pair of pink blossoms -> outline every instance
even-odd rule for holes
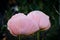
[[[7,26],[9,27],[7,27],[10,32],[13,36],[21,35],[21,34],[25,35],[29,35],[36,32],[37,31],[41,29],[42,30],[48,30],[50,28],[51,24],[50,23],[49,16],[40,11],[33,11],[31,12],[27,15],[22,14],[24,13],[19,13],[12,16],[8,21]]]

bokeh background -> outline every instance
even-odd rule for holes
[[[28,36],[20,36],[20,40],[60,40],[60,33],[59,20],[59,15],[60,17],[59,10],[59,5],[58,7],[59,3],[59,0],[16,0],[18,4],[19,12],[23,12],[24,13],[27,15],[27,13],[28,13],[34,10],[39,10],[50,16],[51,26],[51,28],[50,29],[46,31],[42,31],[40,30],[32,35]],[[5,11],[4,15],[3,19],[4,17],[3,21],[4,19],[3,24],[4,22],[3,26],[0,26],[0,31],[1,29],[0,34],[1,36],[1,34],[6,35],[3,37],[7,39],[5,40],[19,40],[19,37],[15,37],[10,34],[8,30],[7,32],[7,22],[12,15],[13,12],[12,12],[10,7],[7,7],[9,8]],[[1,18],[2,18],[2,17],[1,16]]]

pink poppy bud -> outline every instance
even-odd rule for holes
[[[37,22],[40,28],[40,29],[44,30],[48,30],[49,29],[51,25],[49,20],[49,16],[40,11],[33,11],[31,12],[27,15],[27,16]]]
[[[39,30],[38,25],[36,22],[28,18],[26,15],[22,14],[15,14],[17,15],[13,15],[8,21],[7,26],[9,27],[7,27],[10,32],[13,36],[21,35],[21,34],[25,35],[29,35]]]

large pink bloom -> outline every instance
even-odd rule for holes
[[[34,11],[30,12],[27,16],[35,21],[39,24],[40,29],[45,30],[49,29],[51,25],[49,20],[49,16],[40,11]]]
[[[29,35],[39,30],[38,24],[36,22],[29,18],[25,15],[21,13],[20,13],[13,15],[8,21],[7,26],[9,27],[7,27],[11,34],[15,36],[18,35],[22,34],[27,35]]]

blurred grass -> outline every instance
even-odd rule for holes
[[[33,36],[25,37],[21,37],[21,40],[58,40],[59,36],[58,32],[59,28],[59,12],[58,8],[59,10],[58,5],[58,0],[17,0],[17,1],[19,4],[19,12],[22,12],[26,14],[26,15],[30,12],[34,10],[39,10],[50,16],[51,24],[51,28],[49,30],[45,31],[41,31],[37,33],[37,31]],[[12,15],[11,9],[9,8],[6,12],[6,19],[8,22],[8,20]],[[6,21],[6,23],[7,23],[7,22]]]

